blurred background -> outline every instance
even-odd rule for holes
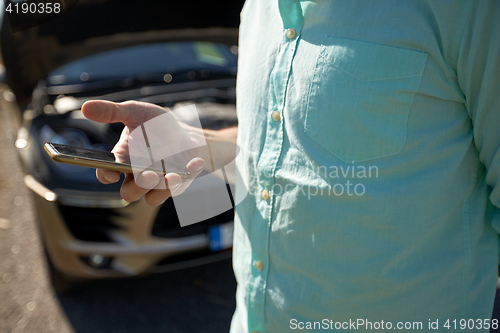
[[[172,200],[167,200],[161,207],[151,208],[142,200],[134,203],[123,202],[119,194],[119,184],[106,186],[96,181],[95,170],[55,163],[43,152],[44,143],[51,142],[110,152],[123,128],[122,124],[96,124],[81,116],[80,106],[88,99],[103,99],[115,101],[135,100],[156,103],[167,110],[195,103],[203,128],[218,129],[237,125],[235,99],[239,13],[244,1],[195,2],[111,0],[59,1],[9,1],[2,3],[0,41],[2,58],[0,73],[0,332],[227,332],[235,306],[235,281],[231,265],[233,210],[181,229]],[[215,184],[207,183],[203,190],[209,193]]]

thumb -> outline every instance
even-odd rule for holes
[[[92,100],[85,102],[82,106],[82,112],[85,117],[96,122],[107,123],[112,123],[119,122],[123,123],[127,126],[137,127],[144,122],[166,112],[163,108],[154,104],[130,101],[119,103],[103,100]]]

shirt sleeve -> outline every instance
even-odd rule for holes
[[[457,69],[458,81],[466,100],[466,106],[472,121],[474,140],[479,153],[480,161],[486,166],[486,182],[491,188],[490,200],[495,207],[495,213],[492,226],[500,233],[500,1],[494,0],[484,1],[476,1],[470,13],[469,18],[464,30],[458,56]]]

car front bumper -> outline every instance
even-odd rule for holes
[[[210,252],[210,241],[207,229],[211,226],[233,222],[228,220],[227,215],[202,222],[190,233],[184,233],[171,238],[154,236],[152,230],[158,218],[166,218],[159,215],[160,207],[153,208],[147,205],[143,199],[130,204],[122,200],[116,192],[97,192],[58,190],[51,190],[38,183],[32,176],[27,175],[24,180],[25,184],[32,191],[39,224],[47,252],[55,268],[67,276],[90,279],[128,277],[189,267],[229,258],[232,251]],[[99,210],[100,214],[107,211],[104,230],[99,230],[99,221],[92,221],[91,210]],[[97,255],[106,259],[102,268],[92,263],[91,258]],[[98,222],[87,226],[86,232],[82,232],[82,223]],[[95,236],[103,232],[107,235],[106,240]],[[84,205],[88,206],[83,209],[71,205]],[[71,227],[75,220],[78,228]],[[99,240],[94,242],[92,237]]]

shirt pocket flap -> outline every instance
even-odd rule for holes
[[[403,152],[406,144],[407,124],[415,93],[418,91],[427,58],[427,53],[383,45],[328,36],[324,40],[311,82],[308,100],[304,130],[310,137],[343,162],[349,163],[366,161],[398,154]]]
[[[421,76],[426,62],[426,55],[422,52],[353,40],[327,36],[323,43],[323,51],[321,56],[329,58],[329,62],[334,66],[354,77],[363,81],[371,81],[392,79]]]

